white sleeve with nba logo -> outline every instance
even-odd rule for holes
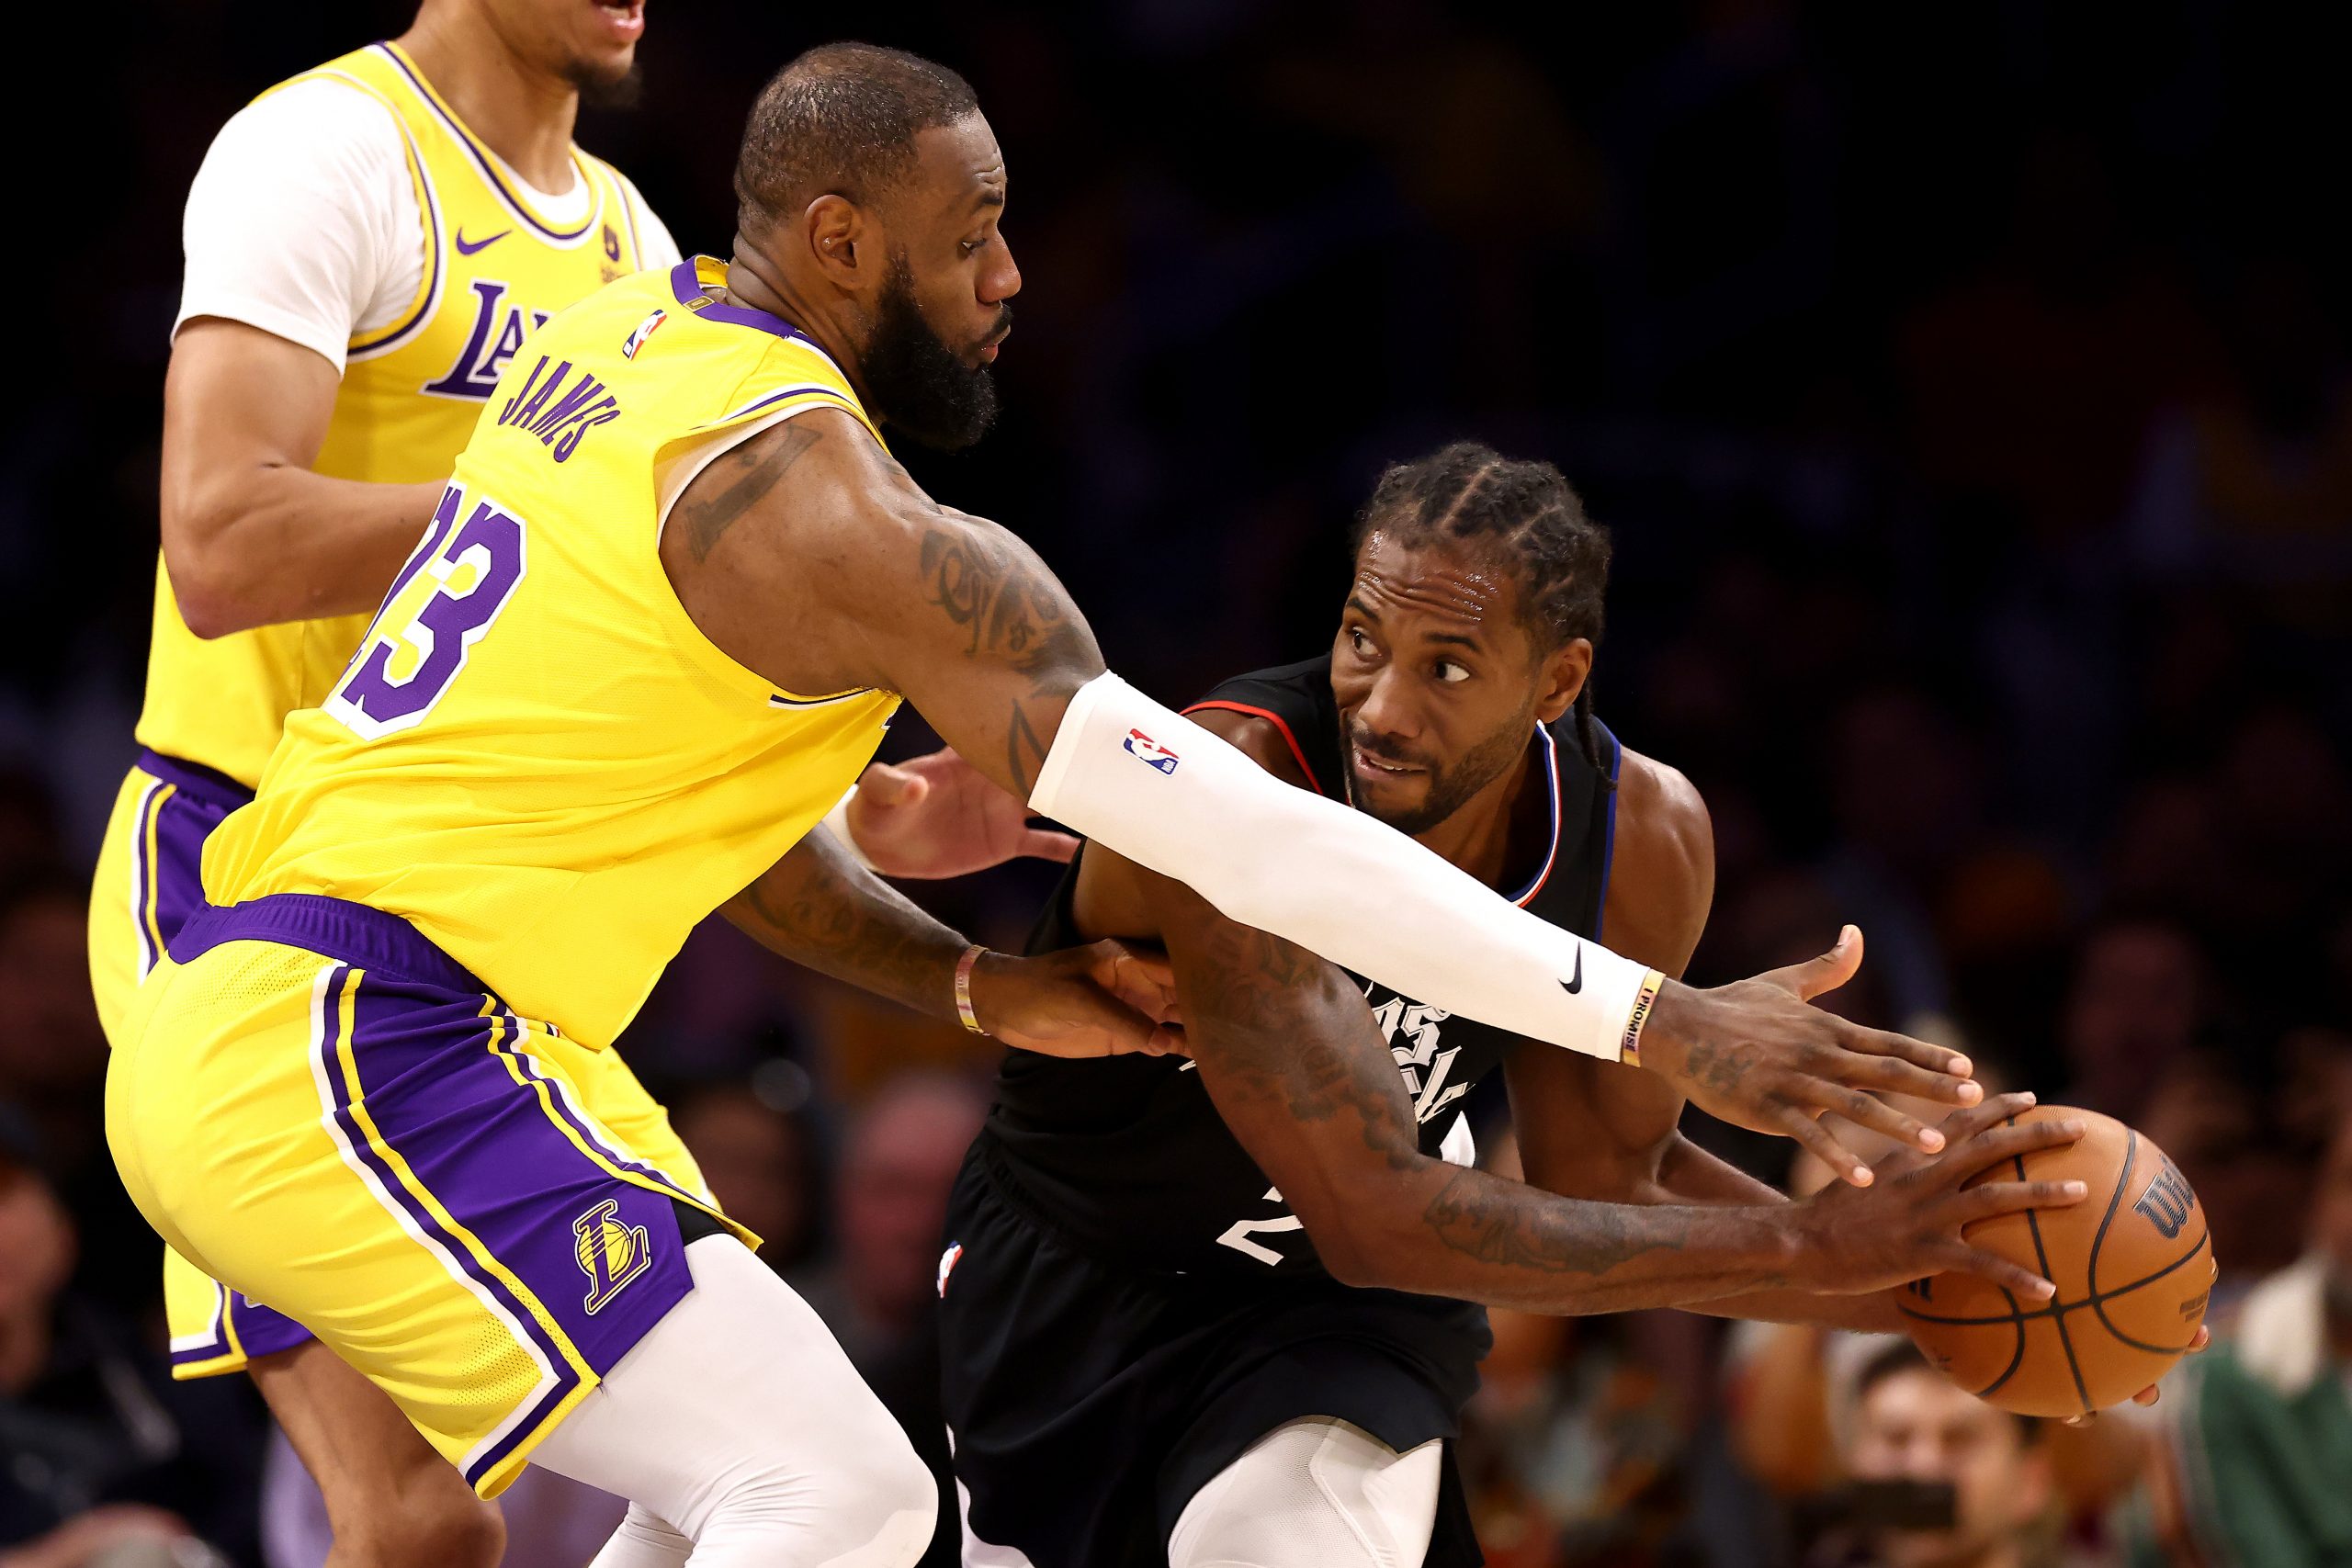
[[[1190,886],[1230,919],[1281,937],[1430,1005],[1610,1061],[1621,1060],[1638,1033],[1659,976],[1520,908],[1422,845],[1351,807],[1281,782],[1223,739],[1105,672],[1072,697],[1041,771],[1030,805],[1130,860]]]

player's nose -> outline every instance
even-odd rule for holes
[[[979,297],[983,303],[993,306],[1009,300],[1020,292],[1022,285],[1021,273],[1008,246],[999,245],[999,258],[993,265],[984,268],[980,276]]]

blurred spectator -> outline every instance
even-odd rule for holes
[[[2346,1118],[2330,1151],[2309,1214],[2307,1256],[2252,1291],[2222,1344],[2190,1362],[2164,1405],[2165,1462],[2152,1468],[2148,1494],[2131,1513],[2136,1562],[2233,1563],[2242,1568],[2301,1568],[2352,1561],[2352,1118]]]
[[[1687,1461],[1692,1434],[1680,1392],[1642,1355],[1629,1318],[1561,1318],[1497,1309],[1489,1312],[1495,1347],[1482,1366],[1480,1386],[1464,1415],[1458,1454],[1472,1512],[1489,1568],[1566,1568],[1572,1564],[1644,1565],[1669,1561],[1668,1542],[1682,1529],[1689,1505]]]
[[[2211,979],[2207,956],[2185,929],[2162,919],[2123,916],[2096,928],[2083,942],[2064,1010],[2060,1038],[2069,1080],[2067,1100],[2136,1125],[2149,1094],[2169,1066],[2188,1050],[2208,1016]]]
[[[2041,1423],[1996,1410],[1962,1392],[1928,1366],[1914,1347],[1898,1342],[1860,1370],[1854,1393],[1850,1428],[1842,1439],[1843,1463],[1851,1479],[1828,1528],[1813,1544],[1807,1563],[1876,1568],[2044,1568],[2060,1561],[2054,1483]]]
[[[74,1224],[36,1164],[33,1134],[18,1114],[0,1105],[0,1562],[14,1568],[200,1568],[226,1551],[242,1562],[252,1558],[251,1512],[260,1434],[239,1400],[208,1385],[171,1383],[157,1356],[111,1314],[67,1289],[78,1244]]]
[[[821,1156],[805,1119],[793,1108],[807,1101],[810,1090],[807,1074],[796,1063],[773,1060],[742,1078],[693,1085],[667,1097],[673,1125],[697,1162],[706,1181],[728,1214],[762,1237],[761,1258],[779,1273],[790,1275],[810,1262],[822,1242],[825,1195]]]

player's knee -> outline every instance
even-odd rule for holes
[[[922,1558],[934,1533],[938,1513],[938,1484],[894,1424],[870,1440],[842,1444],[836,1461],[817,1472],[781,1468],[755,1476],[747,1475],[713,1502],[695,1538],[698,1551],[719,1544],[722,1556],[741,1547],[747,1557],[767,1555],[823,1568],[910,1568]]]
[[[834,1530],[836,1555],[822,1560],[827,1568],[910,1568],[925,1554],[938,1524],[938,1487],[935,1478],[901,1436],[894,1446],[859,1455],[855,1474],[845,1478],[835,1496],[839,1504]]]
[[[505,1529],[497,1506],[476,1495],[452,1471],[444,1478],[387,1494],[378,1504],[335,1522],[331,1568],[497,1568],[505,1551]]]

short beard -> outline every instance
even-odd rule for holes
[[[586,61],[575,60],[567,62],[562,74],[578,94],[583,107],[599,110],[630,110],[637,107],[642,96],[642,75],[638,62],[633,59],[626,70],[616,74],[603,71]]]
[[[861,355],[861,369],[877,417],[924,446],[949,453],[971,446],[991,427],[998,411],[998,398],[989,367],[968,367],[930,326],[914,297],[910,271],[902,252],[894,254],[876,306],[874,328]]]
[[[1342,777],[1347,781],[1351,804],[1403,834],[1415,837],[1442,823],[1517,762],[1528,747],[1533,717],[1532,711],[1473,747],[1460,761],[1443,769],[1430,768],[1429,789],[1421,805],[1408,811],[1385,813],[1355,798],[1351,751],[1353,738],[1342,725]]]

